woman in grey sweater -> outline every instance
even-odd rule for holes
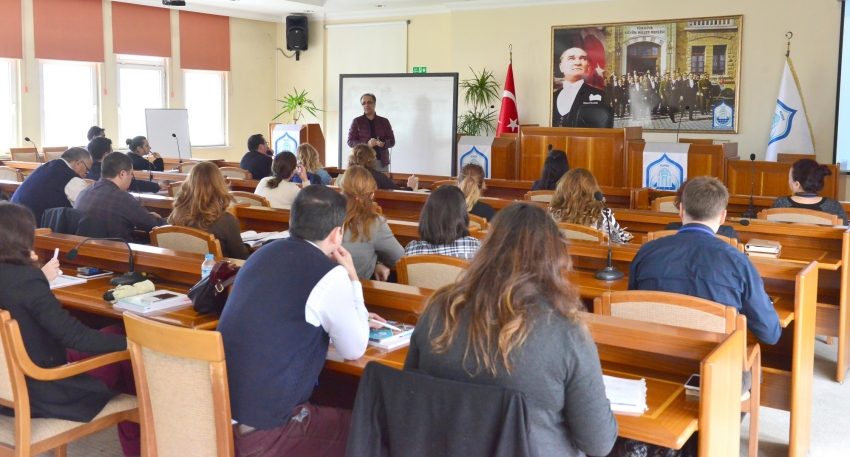
[[[373,203],[373,196],[377,186],[375,180],[366,168],[354,164],[348,168],[342,187],[342,194],[347,198],[347,214],[344,225],[344,237],[343,246],[351,255],[359,278],[386,281],[390,272],[389,267],[394,266],[404,253],[404,249],[398,242],[391,231],[384,217],[377,213]]]
[[[554,221],[541,209],[529,204],[515,203],[496,214],[487,240],[456,284],[440,290],[428,302],[413,334],[404,369],[420,369],[431,376],[459,381],[501,386],[525,393],[529,415],[529,433],[533,454],[543,456],[561,456],[608,455],[615,443],[618,427],[605,394],[600,363],[596,346],[578,314],[582,307],[577,291],[570,286],[565,273],[572,266],[565,244]]]

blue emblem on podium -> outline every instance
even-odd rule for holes
[[[793,119],[798,110],[792,109],[777,99],[777,104],[774,116],[769,145],[775,142],[783,139],[787,137],[791,131]]]
[[[485,173],[485,178],[489,178],[489,162],[487,157],[482,153],[474,146],[470,150],[462,154],[460,160],[460,169],[467,164],[476,164],[482,167]]]
[[[681,185],[685,178],[683,168],[676,162],[670,159],[667,154],[663,154],[661,158],[649,164],[646,169],[646,180],[645,187],[659,190],[676,191]]]
[[[724,101],[713,108],[712,115],[712,130],[734,130],[734,109]]]
[[[276,154],[286,151],[290,152],[295,153],[299,144],[297,140],[290,135],[289,132],[286,132],[276,140],[274,146],[274,150]]]

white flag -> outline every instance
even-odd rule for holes
[[[801,92],[790,58],[786,57],[786,61],[778,97],[768,146],[765,161],[776,161],[778,153],[808,154],[815,155],[814,143]]]

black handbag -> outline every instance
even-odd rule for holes
[[[208,276],[197,283],[189,290],[188,295],[192,302],[194,310],[200,314],[216,314],[221,313],[224,307],[228,296],[228,292],[227,288],[235,281],[239,267],[229,261],[219,261],[214,266]]]

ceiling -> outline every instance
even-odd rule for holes
[[[333,20],[373,18],[407,15],[445,13],[455,10],[488,9],[497,8],[555,4],[578,3],[602,0],[441,0],[186,0],[187,6],[176,9],[275,22],[282,22],[288,14],[304,14],[315,20]],[[119,0],[125,2],[153,6],[162,6],[161,0]]]

